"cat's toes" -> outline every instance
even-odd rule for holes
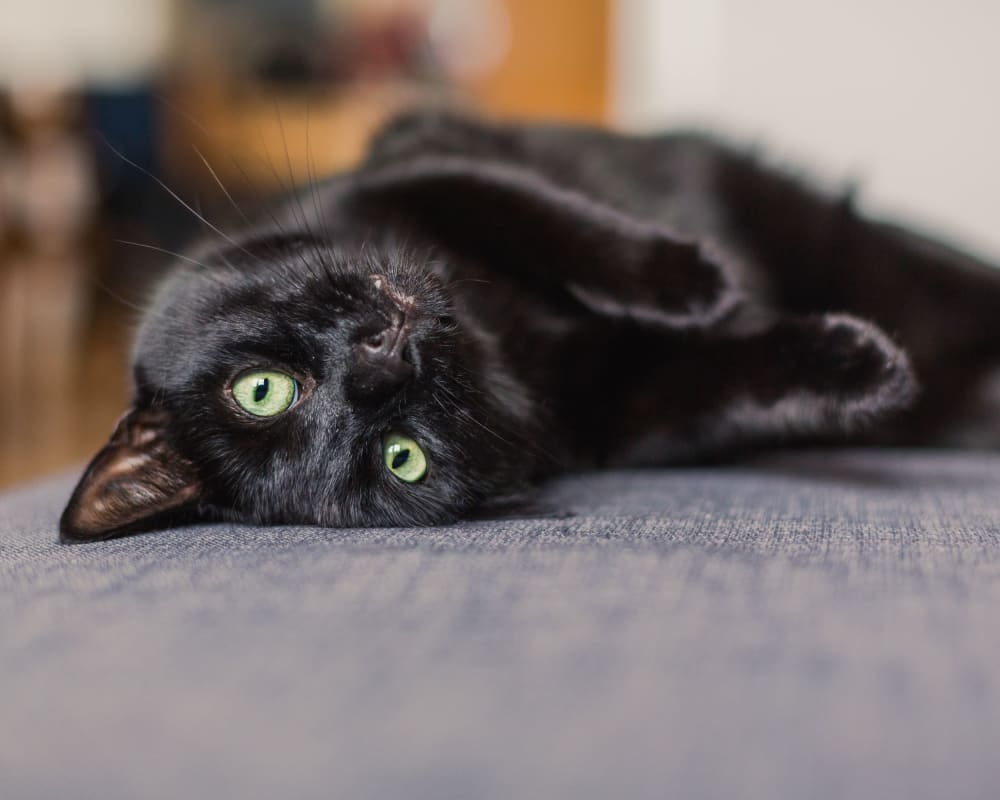
[[[814,328],[806,353],[801,353],[803,386],[828,400],[847,424],[857,424],[911,406],[917,391],[917,383],[907,354],[891,340],[889,336],[872,323],[845,314],[830,314],[802,322]]]

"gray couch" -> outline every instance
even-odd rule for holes
[[[856,451],[786,454],[731,467],[587,475],[560,481],[548,489],[548,503],[574,516],[475,523],[428,530],[346,530],[212,526],[70,547],[55,543],[55,521],[71,485],[67,478],[33,486],[0,497],[0,798],[242,798],[1000,798],[1000,456],[986,453]]]

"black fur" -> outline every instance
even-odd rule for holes
[[[1000,344],[1000,274],[971,257],[892,226],[860,219],[847,199],[828,195],[711,138],[685,133],[636,138],[583,128],[495,125],[440,113],[417,113],[398,118],[376,135],[364,164],[306,191],[262,224],[196,255],[201,266],[179,266],[148,312],[135,347],[135,406],[88,470],[61,521],[63,540],[92,540],[197,518],[355,526],[432,524],[501,507],[555,472],[606,465],[667,463],[791,440],[940,443],[987,407],[973,397],[995,366]],[[265,421],[239,411],[228,392],[233,377],[250,367],[277,367],[297,378],[303,397],[289,412]],[[390,429],[412,436],[428,454],[426,479],[409,485],[392,476],[382,463],[381,436]],[[404,359],[384,360],[384,333],[403,330]]]

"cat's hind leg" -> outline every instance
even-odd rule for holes
[[[914,403],[918,387],[907,355],[875,324],[843,313],[785,318],[756,333],[726,338],[706,338],[700,342],[686,342],[666,357],[662,367],[646,371],[627,394],[612,441],[619,447],[613,462],[651,463],[716,454],[759,444],[773,444],[804,439],[842,440],[853,434],[862,434],[887,423]]]

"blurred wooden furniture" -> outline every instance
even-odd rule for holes
[[[608,84],[610,0],[506,0],[511,26],[510,47],[498,68],[469,87],[477,103],[492,113],[528,118],[561,119],[598,123],[606,121],[608,110]]]
[[[103,443],[128,397],[127,352],[136,313],[114,287],[101,284],[92,266],[98,251],[88,231],[94,220],[87,153],[73,137],[72,109],[56,100],[47,110],[20,104],[8,121],[16,130],[16,143],[0,141],[0,425],[0,486],[85,460]],[[350,85],[346,88],[278,94],[258,88],[230,85],[220,76],[201,74],[194,81],[175,81],[160,114],[169,183],[198,205],[226,206],[220,182],[237,198],[257,198],[350,165],[361,153],[371,130],[393,111],[431,98],[455,100],[501,116],[603,121],[607,105],[608,20],[610,0],[505,0],[509,43],[493,70],[449,89],[387,82]]]
[[[0,270],[0,372],[3,376],[0,405],[0,484],[25,479],[82,458],[92,446],[92,437],[87,435],[93,417],[104,428],[111,404],[119,405],[122,385],[116,358],[114,373],[94,368],[110,350],[88,346],[93,332],[86,318],[91,276],[91,232],[95,198],[94,177],[88,149],[80,137],[77,110],[71,97],[34,92],[10,97],[6,142],[0,170],[3,180],[4,231]]]
[[[343,89],[276,95],[262,90],[227,85],[223,76],[202,74],[173,88],[163,117],[167,132],[168,159],[173,170],[209,191],[218,189],[217,176],[234,195],[279,190],[349,166],[359,157],[372,130],[394,111],[427,101],[458,103],[499,116],[532,119],[563,119],[600,124],[607,118],[610,0],[504,0],[510,29],[508,46],[494,69],[459,86],[447,88],[385,82],[360,84]],[[204,156],[215,176],[205,167]]]

